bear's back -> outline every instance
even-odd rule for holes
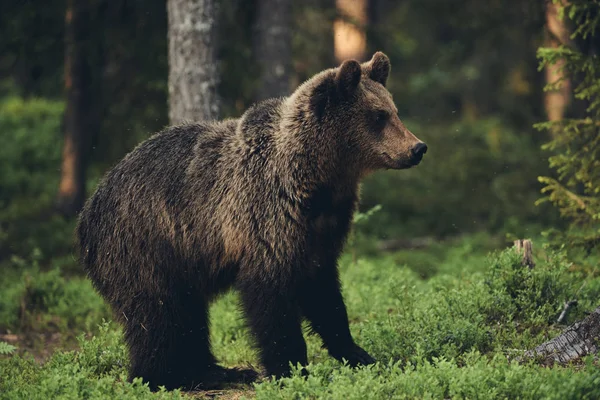
[[[87,270],[91,273],[95,270],[106,272],[117,264],[123,266],[124,258],[133,256],[142,262],[145,255],[161,243],[177,242],[177,238],[186,228],[181,222],[187,206],[199,197],[208,196],[215,179],[218,161],[227,142],[233,138],[236,124],[235,120],[195,124],[173,127],[156,134],[140,144],[108,172],[82,211],[77,231],[82,253],[82,258]],[[189,186],[190,170],[194,171],[194,194],[187,193]],[[198,193],[198,188],[204,188],[205,193]]]

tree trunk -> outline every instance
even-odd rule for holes
[[[61,177],[56,202],[57,208],[64,216],[74,216],[82,208],[85,198],[85,175],[89,138],[89,128],[88,121],[91,95],[90,82],[90,69],[87,56],[88,20],[89,16],[88,3],[84,0],[68,0],[65,18],[65,64],[64,69],[66,100],[66,107],[64,119],[64,140],[62,156]]]
[[[257,100],[261,100],[274,97],[284,96],[289,93],[292,60],[291,41],[292,9],[291,0],[259,0],[255,27],[255,31],[253,43],[255,56],[261,70],[260,83],[256,94]]]
[[[216,52],[217,38],[217,9],[215,0],[167,0],[168,22],[169,72],[169,117],[172,125],[194,121],[216,119],[219,113],[218,85],[219,81]]]
[[[359,61],[364,61],[366,54],[366,36],[365,29],[367,22],[367,0],[336,0],[336,5],[339,16],[334,23],[334,50],[336,59],[338,63],[348,59],[355,59]]]
[[[564,60],[561,60],[556,63],[551,65],[547,65],[545,69],[545,78],[547,84],[551,84],[561,80],[562,82],[558,89],[545,92],[544,99],[544,104],[547,116],[550,121],[557,121],[563,119],[567,107],[571,100],[571,81],[562,69],[565,64]],[[547,0],[546,9],[546,30],[545,47],[556,48],[562,45],[572,45],[565,19],[559,19],[559,10],[562,6],[559,4],[554,4],[551,0]]]
[[[600,307],[599,307],[582,321],[576,323],[567,328],[561,335],[525,353],[525,358],[540,358],[543,364],[550,365],[556,362],[561,364],[565,364],[590,354],[594,354],[598,352],[598,338],[600,338]]]

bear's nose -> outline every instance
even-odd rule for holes
[[[412,152],[413,156],[420,159],[426,153],[428,148],[426,144],[422,142],[417,143],[412,149]]]

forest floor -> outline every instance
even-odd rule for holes
[[[519,363],[515,361],[524,352],[559,334],[566,325],[582,318],[597,307],[600,296],[600,276],[597,270],[568,262],[562,254],[548,251],[536,244],[534,269],[523,267],[519,256],[503,242],[479,234],[446,244],[432,243],[424,248],[386,253],[345,254],[339,264],[353,337],[379,361],[375,365],[353,369],[334,360],[322,349],[320,339],[306,334],[309,355],[308,378],[296,371],[290,378],[203,392],[185,393],[177,391],[152,393],[140,381],[126,382],[127,357],[119,327],[112,321],[106,306],[85,278],[75,274],[60,259],[41,266],[36,260],[15,260],[0,271],[0,399],[190,398],[325,399],[432,398],[600,398],[600,370],[592,357],[568,366],[544,367],[533,362]],[[259,363],[237,304],[237,295],[229,292],[211,307],[211,338],[215,355],[223,365],[258,367]],[[578,304],[561,324],[555,323],[565,302],[577,298]]]

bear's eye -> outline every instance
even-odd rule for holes
[[[377,121],[383,122],[388,120],[387,119],[389,118],[389,114],[385,111],[381,110],[376,112],[376,117]]]
[[[384,110],[378,110],[373,112],[371,117],[374,127],[379,130],[379,129],[383,129],[387,122],[390,116],[388,112]]]

